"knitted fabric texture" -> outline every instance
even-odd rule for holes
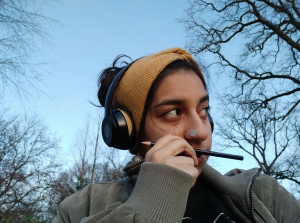
[[[113,108],[119,108],[124,109],[131,114],[136,132],[136,142],[134,147],[130,149],[131,153],[135,154],[137,150],[139,137],[140,129],[141,122],[148,93],[154,81],[167,65],[177,60],[183,59],[194,65],[199,69],[199,73],[205,86],[204,78],[200,69],[197,64],[188,52],[182,49],[178,48],[172,48],[163,51],[140,59],[133,63],[126,72],[120,81],[114,93],[113,100]]]

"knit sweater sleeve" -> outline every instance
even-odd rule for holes
[[[183,217],[186,206],[188,195],[193,179],[190,175],[180,170],[162,164],[144,163],[141,170],[137,183],[130,197],[126,203],[137,211],[138,214],[143,215],[147,219],[152,219],[153,222],[181,222]]]
[[[268,222],[275,222],[275,219],[279,223],[300,223],[300,201],[298,200],[282,186],[273,178],[269,176],[263,174],[258,177],[254,191],[255,192],[254,203],[255,211],[258,212],[260,217],[264,219]]]
[[[177,169],[166,165],[154,163],[142,163],[138,179],[132,192],[127,201],[123,203],[119,202],[116,202],[112,204],[105,209],[81,219],[76,219],[76,222],[87,223],[97,222],[100,223],[109,222],[122,223],[120,222],[137,223],[172,223],[181,222],[185,211],[188,195],[193,179],[189,174]],[[70,222],[70,213],[68,213],[68,208],[61,204],[58,214],[52,223],[63,222]]]

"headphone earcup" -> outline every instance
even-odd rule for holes
[[[133,140],[133,130],[131,118],[129,116],[125,111],[117,109],[113,109],[112,111],[112,115],[110,115],[104,118],[102,124],[102,134],[104,142],[110,147],[114,147],[119,149],[123,149],[125,150],[131,148]]]
[[[211,126],[211,130],[213,133],[214,127],[214,123],[212,118],[209,112],[208,114],[208,118]]]

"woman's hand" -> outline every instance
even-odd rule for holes
[[[181,170],[189,174],[194,178],[192,187],[200,173],[196,167],[198,164],[197,156],[194,150],[188,142],[184,139],[180,137],[173,135],[168,134],[159,139],[151,149],[146,153],[145,160],[147,162],[154,162],[164,164]]]

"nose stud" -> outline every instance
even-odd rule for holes
[[[188,132],[191,137],[195,137],[197,134],[197,130],[193,129],[190,129],[192,130],[188,130],[190,131]]]

